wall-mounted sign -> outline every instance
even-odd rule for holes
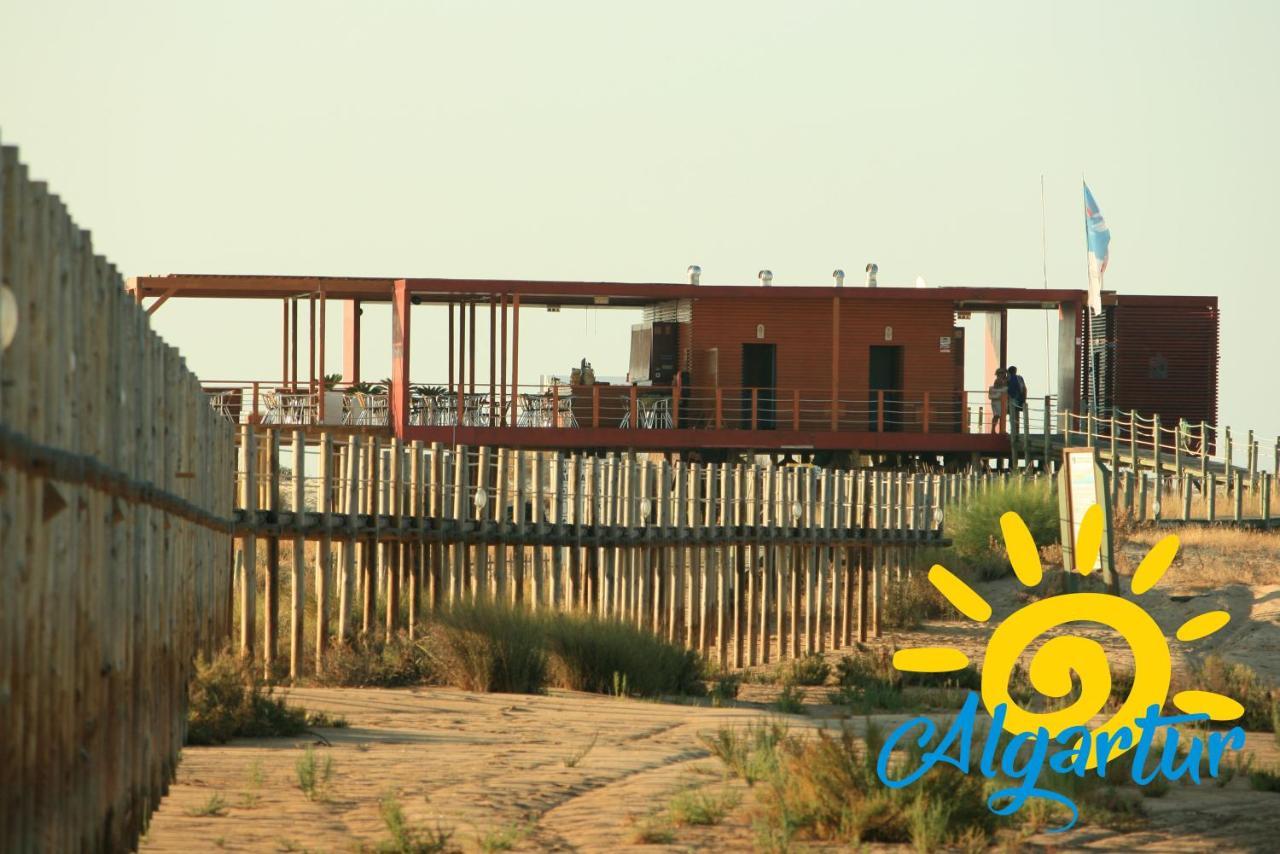
[[[762,324],[758,324],[756,328],[756,339],[764,339],[765,335],[765,326]]]
[[[950,336],[940,336],[939,341],[939,351],[946,353],[951,352],[952,340]]]
[[[893,328],[890,326],[886,326],[884,329],[884,341],[893,341]]]

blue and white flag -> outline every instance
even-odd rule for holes
[[[1089,282],[1088,302],[1092,315],[1098,315],[1102,312],[1101,293],[1104,273],[1107,267],[1109,252],[1110,232],[1086,183],[1084,189],[1084,203],[1086,219],[1086,233]]]

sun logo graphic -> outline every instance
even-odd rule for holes
[[[1175,693],[1171,703],[1185,715],[1161,716],[1171,688],[1171,649],[1160,626],[1138,603],[1111,593],[1071,592],[1039,599],[1013,612],[996,626],[985,648],[981,669],[981,700],[992,720],[979,770],[989,778],[1001,773],[1024,783],[992,794],[989,805],[999,815],[1014,812],[1030,797],[1046,797],[1070,808],[1074,818],[1059,831],[1075,824],[1076,806],[1061,794],[1034,786],[1044,764],[1059,773],[1105,773],[1107,762],[1134,748],[1133,778],[1141,786],[1160,774],[1175,780],[1185,774],[1198,783],[1202,760],[1215,777],[1225,749],[1244,747],[1243,729],[1210,733],[1207,740],[1193,739],[1185,758],[1178,759],[1176,724],[1239,719],[1245,709],[1234,699],[1211,692],[1188,690]],[[1022,656],[1042,634],[1073,623],[1103,624],[1121,636],[1132,652],[1134,671],[1130,693],[1112,716],[1098,722],[1112,694],[1111,670],[1105,649],[1095,639],[1060,633],[1045,640],[1033,654],[1026,674],[1037,693],[1061,701],[1078,688],[1078,696],[1063,708],[1036,712],[1022,707],[1010,695],[1010,680]],[[903,778],[889,778],[889,754],[910,730],[920,727],[919,746],[927,748],[936,732],[936,723],[920,717],[901,725],[884,744],[878,766],[879,777],[890,787],[908,786],[939,761],[968,772],[979,695],[973,694],[938,745],[924,756],[923,766]],[[1023,519],[1009,511],[1000,520],[1005,547],[1017,580],[1026,587],[1036,587],[1044,577],[1038,549]],[[934,565],[927,578],[962,615],[983,624],[992,619],[992,606],[976,591],[942,565]],[[963,651],[949,647],[922,647],[896,651],[892,662],[899,671],[939,673],[963,670],[970,662]],[[1180,546],[1176,535],[1163,538],[1149,551],[1132,577],[1131,592],[1140,596],[1153,588],[1169,568]],[[1096,564],[1102,540],[1102,511],[1096,504],[1084,515],[1075,547],[1080,574],[1088,575]],[[1229,623],[1228,612],[1209,611],[1185,621],[1174,633],[1179,642],[1190,642],[1209,636]],[[1013,735],[998,766],[996,759],[1000,730]],[[1149,775],[1144,765],[1153,752],[1159,753],[1159,767]],[[1158,730],[1165,734],[1163,748],[1153,745]]]

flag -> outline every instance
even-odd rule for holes
[[[1098,315],[1102,312],[1101,295],[1103,278],[1108,262],[1109,252],[1110,232],[1086,183],[1084,189],[1084,202],[1086,221],[1086,236],[1088,260],[1089,287],[1088,302],[1091,314]]]

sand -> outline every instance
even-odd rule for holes
[[[480,695],[447,689],[299,689],[289,692],[290,702],[346,717],[350,726],[296,739],[239,741],[223,747],[184,749],[176,783],[154,818],[142,851],[370,851],[389,836],[379,813],[379,799],[392,791],[415,826],[447,829],[454,850],[635,850],[752,849],[752,794],[742,782],[725,778],[723,767],[703,748],[698,735],[779,716],[766,709],[778,687],[747,683],[735,708],[652,702],[557,691],[542,695]],[[1236,584],[1228,553],[1215,563],[1183,555],[1156,589],[1138,598],[1171,638],[1178,624],[1201,612],[1221,608],[1233,616],[1226,629],[1190,645],[1172,641],[1175,674],[1212,650],[1280,682],[1280,583],[1280,547],[1261,539],[1262,546]],[[1165,797],[1144,799],[1149,820],[1131,833],[1086,826],[1063,835],[1038,834],[1022,842],[1024,850],[1259,851],[1280,849],[1280,794],[1253,791],[1241,776],[1222,787],[1213,782],[1194,787],[1174,785]],[[740,797],[740,804],[714,827],[675,827],[671,844],[642,844],[639,839],[648,818],[665,810],[674,794],[691,785]],[[918,631],[886,633],[877,646],[955,645],[979,662],[990,627],[957,620],[933,623]],[[307,746],[333,763],[333,775],[320,800],[308,800],[297,784],[295,765]],[[825,704],[826,688],[808,688],[809,716],[785,716],[793,727],[838,727],[837,708]],[[996,621],[1026,600],[1012,579],[977,585],[994,607]],[[1120,668],[1129,658],[1126,646],[1104,627],[1075,627],[1072,631],[1099,639]],[[1280,766],[1275,737],[1251,733],[1247,747],[1260,765]],[[220,816],[195,815],[216,796],[227,805]],[[878,715],[875,720],[890,728],[907,715]],[[1134,546],[1121,565],[1135,566],[1142,550]],[[1277,572],[1257,572],[1257,560],[1271,561]]]

